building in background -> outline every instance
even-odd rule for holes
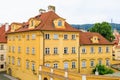
[[[7,44],[6,31],[7,29],[5,28],[8,28],[8,24],[3,24],[5,25],[1,25],[0,30],[0,72],[3,71],[7,70],[6,69],[6,58],[7,48]]]

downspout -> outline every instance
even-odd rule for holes
[[[78,73],[80,73],[80,45],[79,43],[78,50]]]
[[[43,36],[43,65],[44,67],[45,59],[45,53],[44,55],[45,50],[44,52],[45,47],[45,43],[44,32],[42,30],[41,32]]]

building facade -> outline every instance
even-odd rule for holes
[[[7,62],[7,72],[8,74],[21,79],[22,80],[38,80],[39,76],[39,69],[40,65],[53,68],[56,69],[67,70],[72,72],[76,72],[88,74],[91,73],[92,68],[95,67],[99,59],[101,60],[101,64],[103,64],[110,65],[111,59],[111,50],[112,44],[100,35],[96,33],[97,34],[89,33],[90,34],[94,34],[89,38],[85,38],[90,36],[91,35],[87,35],[86,36],[87,32],[84,33],[70,26],[65,20],[65,19],[59,16],[55,13],[55,7],[51,6],[48,7],[49,11],[47,12],[43,11],[38,15],[29,19],[28,22],[22,23],[12,23],[7,33],[7,43],[8,47]],[[90,52],[90,47],[93,47],[94,51],[95,50],[92,55]],[[98,51],[97,51],[99,47],[103,51],[99,53]],[[91,44],[87,44],[89,43],[85,41],[88,40],[92,43]],[[107,48],[108,52],[105,51]],[[91,66],[88,65],[90,64]]]
[[[6,56],[7,50],[6,52],[7,48],[7,41],[5,33],[6,31],[5,32],[6,26],[4,25],[3,24],[0,28],[0,72],[3,71],[7,70],[6,69]]]

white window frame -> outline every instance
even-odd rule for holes
[[[72,40],[75,40],[76,39],[76,35],[74,33],[72,36]]]
[[[45,52],[46,56],[48,54],[50,54],[50,48],[45,48]]]
[[[12,57],[12,64],[14,64],[15,59],[16,58]]]
[[[54,49],[54,54],[58,54],[58,48],[56,46]]]
[[[67,40],[68,39],[68,35],[66,34],[64,34],[64,40]]]
[[[90,53],[94,53],[94,47],[90,47]]]
[[[26,69],[29,69],[29,61],[26,61]]]
[[[94,60],[91,60],[90,62],[90,66],[93,67],[94,67],[95,63],[94,65]]]
[[[32,47],[32,54],[35,54],[35,49],[36,48]]]
[[[98,47],[98,52],[101,53],[102,53],[102,47]]]
[[[12,51],[14,54],[15,51],[15,47],[13,45],[12,47]]]
[[[106,59],[106,66],[110,66],[110,60],[108,59]]]
[[[55,40],[58,39],[59,34],[58,36],[58,34],[54,34],[54,38]]]
[[[98,61],[99,66],[100,65],[102,65],[102,60],[100,58]]]
[[[58,64],[56,62],[55,64],[54,62],[53,67],[57,69],[58,68]]]
[[[82,68],[85,68],[86,66],[86,61],[84,59],[82,62]]]
[[[58,25],[59,27],[62,26],[62,20],[58,20]]]
[[[26,53],[29,54],[29,50],[30,51],[28,46],[27,48],[26,46]]]
[[[26,35],[26,40],[29,40],[30,36],[28,35]]]
[[[68,54],[68,47],[64,47],[64,54]]]
[[[72,52],[73,54],[76,53],[76,48],[74,47],[72,47]]]
[[[18,66],[20,66],[21,60],[22,59],[18,58],[17,63]]]
[[[69,65],[68,62],[64,62],[64,69],[68,69]]]
[[[31,67],[32,71],[35,71],[35,64],[36,63],[32,62],[32,69]]]
[[[18,53],[22,52],[21,51],[21,47],[19,45],[18,47]]]
[[[50,67],[50,64],[48,63],[45,64],[46,67]]]
[[[86,53],[86,48],[84,47],[82,47],[82,53]]]
[[[74,60],[72,63],[72,69],[76,68],[76,62]]]
[[[109,47],[106,47],[106,53],[109,53],[109,49],[110,51]]]
[[[36,35],[34,34],[32,34],[32,39],[33,41],[36,37]]]
[[[50,39],[50,34],[45,34],[45,39]]]

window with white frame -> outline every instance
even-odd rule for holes
[[[90,66],[93,67],[94,67],[94,60],[91,60],[90,62]]]
[[[36,36],[35,34],[32,34],[32,38],[33,40],[37,37]]]
[[[54,50],[54,54],[58,54],[58,48],[55,47]]]
[[[90,52],[93,53],[94,53],[94,47],[90,47]]]
[[[68,52],[68,47],[64,47],[64,54],[67,54]]]
[[[86,48],[84,47],[82,47],[82,53],[86,53]]]
[[[21,51],[21,47],[19,45],[18,47],[18,53],[22,52]]]
[[[76,62],[74,60],[72,63],[72,69],[76,68]]]
[[[109,51],[109,47],[106,47],[106,53],[110,52]]]
[[[45,48],[45,54],[50,54],[50,48]]]
[[[28,55],[29,51],[29,47],[26,48],[26,52]]]
[[[21,61],[20,58],[18,58],[17,63],[17,64],[19,67],[21,62],[19,61]]]
[[[12,51],[14,54],[15,51],[15,47],[13,45],[12,47]]]
[[[26,35],[26,40],[29,40],[29,35]]]
[[[76,51],[75,47],[72,47],[72,53],[76,53]]]
[[[26,69],[29,69],[29,61],[26,61]]]
[[[76,35],[72,35],[72,39],[75,40],[76,39]]]
[[[110,60],[108,59],[106,59],[106,66],[110,66]]]
[[[102,65],[102,60],[100,58],[98,61],[99,66],[100,65]]]
[[[0,60],[3,61],[4,59],[4,55],[2,55],[4,54],[0,55]]]
[[[60,19],[58,22],[58,26],[62,26],[62,21]]]
[[[0,50],[4,50],[4,45],[0,45]]]
[[[19,34],[18,36],[18,40],[21,40],[21,36]]]
[[[58,64],[56,63],[54,63],[53,66],[54,68],[58,68]]]
[[[50,64],[48,63],[45,64],[46,67],[50,67]]]
[[[58,34],[54,34],[54,39],[58,39]]]
[[[35,48],[33,46],[32,50],[32,54],[35,54]]]
[[[102,51],[102,47],[98,47],[98,52],[101,53]]]
[[[85,68],[86,66],[86,61],[84,59],[82,62],[82,68]]]
[[[12,57],[12,64],[14,64],[15,59],[16,58]]]
[[[64,69],[68,69],[68,62],[64,62]]]
[[[36,63],[32,62],[32,71],[35,71],[35,64]]]
[[[45,39],[50,39],[50,34],[45,34]]]
[[[64,36],[65,41],[67,38],[68,40],[68,35],[66,33]]]
[[[11,60],[10,56],[8,56],[8,62],[10,65],[10,60]]]

